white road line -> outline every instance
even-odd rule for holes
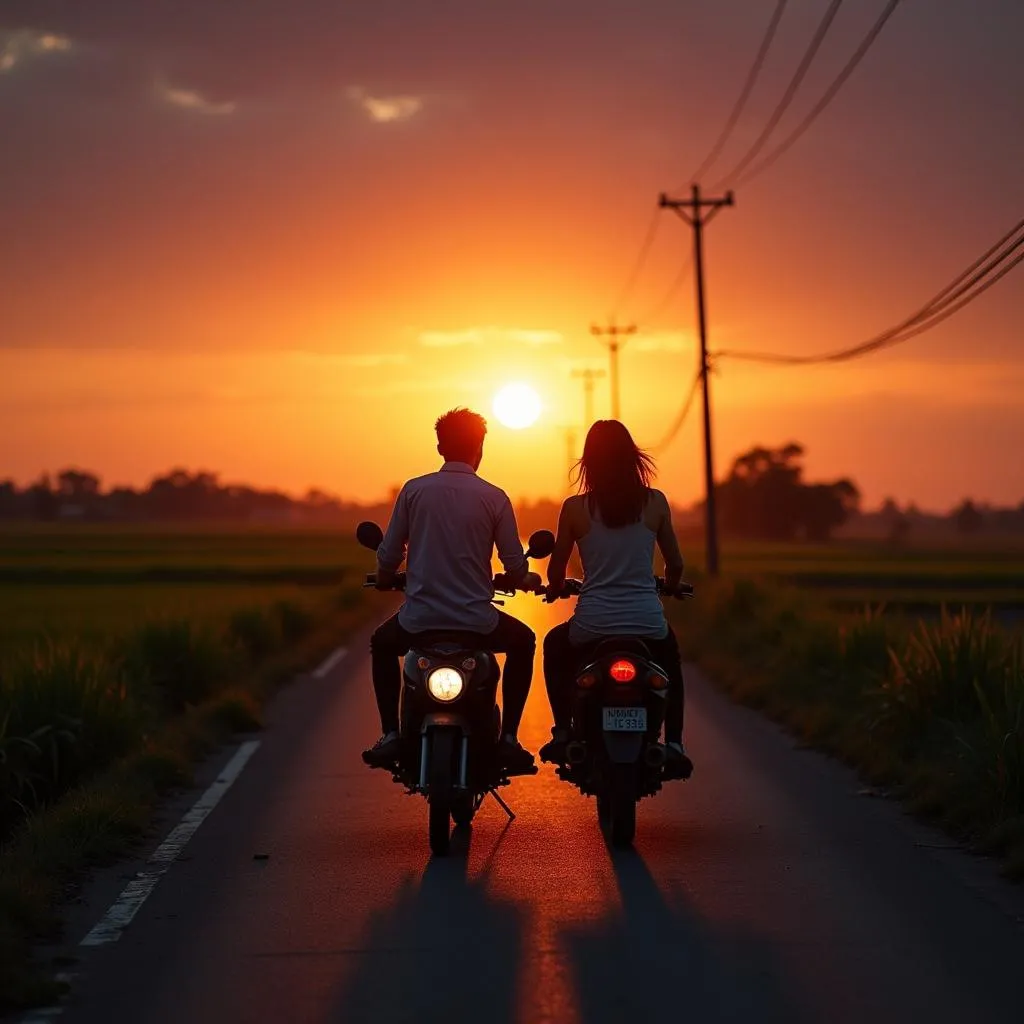
[[[202,823],[215,807],[240,774],[260,744],[257,739],[242,744],[216,780],[203,794],[150,857],[148,863],[152,866],[140,872],[125,888],[103,917],[81,941],[81,946],[96,946],[117,941],[156,886]]]
[[[347,655],[347,648],[343,647],[339,647],[326,658],[312,673],[313,677],[318,679],[322,679]]]

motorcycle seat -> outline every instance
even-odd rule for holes
[[[443,648],[447,648],[451,651],[464,651],[475,652],[486,650],[485,637],[478,633],[450,631],[432,631],[413,635],[410,648],[416,650],[425,650]]]
[[[594,651],[594,659],[613,654],[631,654],[647,659],[651,658],[650,650],[644,641],[636,637],[623,636],[619,637],[609,637],[600,641]]]

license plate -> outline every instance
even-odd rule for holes
[[[603,731],[622,732],[645,732],[647,728],[647,709],[643,707],[604,707],[603,712]]]

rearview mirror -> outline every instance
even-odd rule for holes
[[[378,524],[370,521],[364,521],[359,524],[356,531],[356,538],[361,545],[371,550],[376,551],[383,541],[384,537],[383,531]]]
[[[546,558],[553,552],[555,544],[555,536],[550,530],[540,530],[533,533],[529,539],[529,545],[526,554],[527,558]]]

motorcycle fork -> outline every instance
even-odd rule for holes
[[[468,788],[468,757],[469,737],[464,734],[461,738],[457,788],[464,790]],[[429,760],[429,733],[424,733],[421,738],[419,789],[426,792]]]

